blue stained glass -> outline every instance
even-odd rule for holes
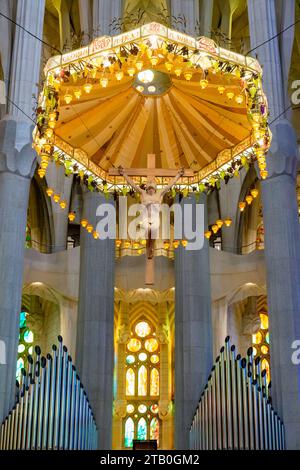
[[[26,312],[21,312],[20,315],[20,328],[22,328],[26,327]]]
[[[28,343],[32,343],[33,341],[33,335],[32,331],[28,330],[26,330],[23,337],[25,342]]]
[[[147,438],[147,424],[145,419],[143,418],[141,418],[138,423],[137,436],[138,439],[141,440],[146,440]]]

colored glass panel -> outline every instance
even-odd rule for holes
[[[254,344],[260,344],[262,341],[262,334],[260,331],[256,333],[257,334],[252,335],[252,340]]]
[[[126,359],[127,364],[131,364],[135,362],[135,357],[132,355],[128,355]]]
[[[140,322],[136,325],[135,330],[136,334],[140,337],[143,338],[147,336],[151,333],[151,328],[147,322]]]
[[[266,341],[269,345],[270,340],[269,342],[269,331],[266,335]]]
[[[139,368],[138,375],[138,395],[142,396],[146,396],[147,394],[147,370],[145,366],[143,365]]]
[[[155,368],[154,367],[151,371],[150,376],[150,395],[153,396],[158,396],[159,394],[159,373],[157,369]]]
[[[147,409],[147,406],[143,404],[142,404],[140,405],[139,405],[138,409],[139,413],[143,414],[146,413]]]
[[[18,349],[18,353],[23,353],[25,350],[25,345],[23,344],[19,344]]]
[[[150,406],[150,410],[153,414],[157,414],[159,409],[158,405],[156,404],[154,404]]]
[[[28,343],[32,343],[34,338],[33,335],[32,331],[28,330],[26,330],[23,337],[25,342]]]
[[[132,447],[134,436],[134,422],[132,418],[128,418],[125,423],[125,436],[124,443],[126,448]]]
[[[131,414],[132,413],[134,412],[134,405],[130,404],[128,404],[126,410],[127,408],[127,413]]]
[[[265,370],[266,368],[267,376],[268,381],[270,381],[270,366],[268,360],[264,358],[262,361],[261,366],[262,370]]]
[[[136,352],[140,350],[141,348],[141,344],[140,340],[136,338],[132,338],[129,342],[127,346],[128,350],[132,352]]]
[[[261,348],[261,353],[264,355],[268,354],[269,350],[270,349],[266,346],[264,344]]]
[[[263,330],[267,330],[269,327],[269,320],[267,315],[262,313],[260,314],[261,324],[261,329]]]
[[[159,445],[159,422],[157,418],[153,418],[150,423],[150,439],[156,440],[158,445]]]
[[[153,364],[157,364],[159,361],[159,356],[154,354],[155,355],[152,355],[150,359]]]
[[[138,422],[137,434],[137,438],[140,440],[146,440],[147,438],[147,425],[146,421],[142,416]]]
[[[24,360],[21,358],[20,357],[17,361],[17,364],[16,377],[19,381],[21,377],[21,371],[24,366]]]
[[[155,352],[158,348],[158,343],[156,339],[154,338],[150,338],[145,341],[145,349],[150,352]]]
[[[144,361],[146,361],[147,357],[148,357],[146,353],[140,353],[138,357],[139,357],[139,360],[143,362]]]
[[[26,326],[26,312],[21,312],[20,315],[20,328],[25,328]]]
[[[135,392],[135,374],[133,369],[131,368],[129,368],[126,373],[126,395],[130,396],[134,396]]]

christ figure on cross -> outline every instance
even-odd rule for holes
[[[143,216],[143,225],[146,232],[147,246],[146,244],[147,252],[147,258],[152,259],[154,255],[154,246],[157,232],[159,228],[159,213],[161,204],[162,204],[164,195],[169,191],[184,174],[184,169],[180,169],[170,184],[166,186],[161,190],[157,190],[155,180],[148,182],[145,190],[136,185],[132,179],[128,176],[123,168],[119,166],[119,174],[124,177],[130,186],[141,195],[141,202],[145,209]]]

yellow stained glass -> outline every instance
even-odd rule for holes
[[[269,320],[267,315],[262,313],[260,314],[261,324],[261,329],[263,330],[267,330],[269,327]]]
[[[141,396],[146,396],[147,394],[147,370],[145,366],[143,365],[139,368],[138,375],[138,395]]]
[[[252,335],[252,340],[254,344],[260,344],[262,341],[262,333],[260,332],[255,333],[257,334]]]
[[[147,358],[147,354],[143,352],[138,355],[140,356],[138,356],[140,361],[144,362]]]
[[[261,353],[264,355],[268,354],[269,350],[267,346],[265,345],[264,344],[261,348]]]
[[[157,418],[153,418],[151,421],[150,426],[150,439],[157,440],[157,444],[159,447],[159,423]]]
[[[129,342],[127,346],[128,350],[132,352],[136,352],[140,350],[141,348],[141,342],[140,340],[136,338],[132,338]]]
[[[158,396],[159,394],[159,373],[157,369],[155,368],[154,367],[151,371],[150,376],[150,395],[153,396]]]
[[[159,356],[154,354],[155,355],[152,355],[150,359],[153,364],[157,364],[159,361]]]
[[[143,321],[138,323],[135,328],[135,331],[138,336],[143,338],[147,336],[151,333],[151,329],[148,323]]]
[[[135,374],[133,369],[131,368],[129,368],[126,373],[126,395],[130,396],[134,396],[135,392]]]
[[[269,363],[267,359],[263,359],[261,365],[262,370],[265,370],[266,368],[267,374],[267,379],[269,383],[270,380],[270,367]]]
[[[158,348],[158,343],[156,339],[154,338],[150,338],[145,341],[145,349],[150,352],[155,352]]]

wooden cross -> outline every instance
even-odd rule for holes
[[[151,182],[155,181],[155,177],[174,177],[178,174],[178,170],[156,168],[156,158],[155,154],[147,154],[147,168],[129,168],[124,170],[128,176],[146,176],[148,185]],[[154,255],[153,258],[149,259],[146,256],[145,279],[145,285],[154,285]],[[119,176],[119,170],[114,168],[109,170],[109,176]],[[184,175],[189,177],[194,176],[193,170],[186,170]]]

